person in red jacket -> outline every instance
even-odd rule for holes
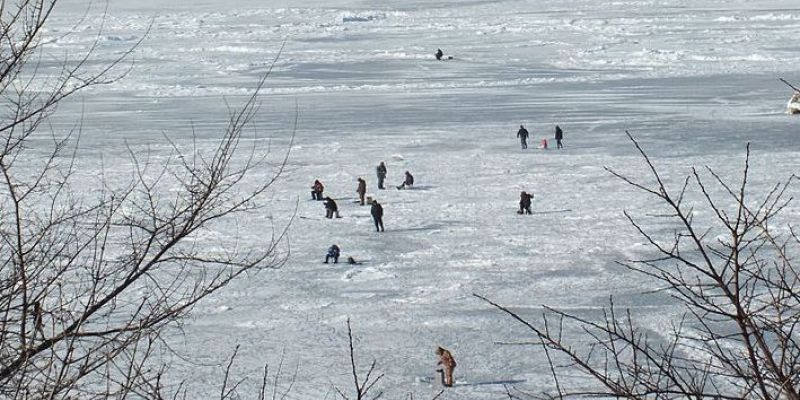
[[[323,200],[323,195],[324,187],[319,180],[315,180],[314,183],[311,188],[312,189],[311,193],[312,197],[313,200],[317,200],[319,201]]]

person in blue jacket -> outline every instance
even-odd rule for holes
[[[328,264],[329,260],[329,259],[333,258],[333,263],[338,263],[338,261],[340,254],[340,248],[335,244],[333,244],[328,250],[325,259],[324,263]]]

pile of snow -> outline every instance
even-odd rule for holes
[[[790,114],[800,114],[800,93],[795,93],[791,98],[787,104],[787,113]]]
[[[363,22],[371,22],[386,19],[386,14],[379,12],[349,12],[342,15],[342,23]]]

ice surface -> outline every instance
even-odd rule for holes
[[[623,132],[634,133],[675,185],[694,165],[711,165],[727,177],[736,178],[746,142],[752,142],[754,189],[760,190],[798,170],[798,119],[785,115],[787,89],[776,77],[798,81],[800,18],[795,0],[487,1],[302,1],[208,0],[188,2],[113,0],[104,27],[95,8],[72,35],[62,36],[84,12],[83,1],[65,0],[47,32],[54,68],[64,56],[85,52],[103,25],[98,58],[111,59],[146,35],[136,51],[132,71],[119,83],[96,88],[61,108],[53,123],[56,129],[71,128],[84,108],[81,162],[87,180],[104,164],[108,175],[127,172],[131,163],[100,160],[126,160],[123,142],[156,158],[170,152],[161,133],[188,142],[194,126],[199,146],[211,146],[225,119],[226,107],[249,93],[286,41],[268,83],[253,142],[271,142],[273,151],[287,145],[298,107],[297,135],[287,171],[275,189],[272,209],[263,211],[264,231],[244,231],[241,246],[258,246],[270,223],[284,224],[298,207],[290,235],[291,257],[284,269],[249,276],[199,307],[171,344],[183,358],[172,358],[177,375],[191,380],[197,393],[217,393],[219,366],[239,343],[241,371],[255,377],[263,363],[275,364],[285,354],[285,374],[298,374],[290,399],[322,399],[334,386],[350,386],[344,320],[352,319],[362,366],[375,357],[389,398],[430,398],[438,389],[433,377],[436,344],[451,349],[458,363],[452,398],[500,398],[505,383],[535,393],[551,378],[542,355],[534,347],[514,344],[532,339],[521,326],[472,296],[479,293],[534,319],[544,304],[565,308],[592,318],[611,294],[657,333],[677,311],[665,296],[643,295],[653,285],[614,263],[648,254],[648,249],[624,220],[623,209],[642,215],[657,213],[650,199],[609,176],[604,165],[640,178],[645,172]],[[384,204],[386,233],[376,235],[367,208],[353,203],[358,176],[367,178],[368,194]],[[515,134],[518,124],[526,124],[534,146],[559,124],[565,131],[564,150],[520,150]],[[326,184],[326,193],[340,200],[342,219],[325,220],[321,203],[308,200],[314,178]],[[334,242],[364,265],[322,264],[326,248]],[[515,211],[520,190],[534,191],[533,216],[518,216]],[[389,191],[376,191],[375,165],[387,161]],[[413,190],[395,191],[404,170],[411,170],[419,183]],[[438,63],[432,56],[439,47],[455,59]],[[668,234],[670,226],[654,222],[653,228]],[[792,206],[786,214],[796,219],[798,209]]]

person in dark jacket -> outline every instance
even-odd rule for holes
[[[366,183],[364,179],[359,177],[358,180],[357,192],[359,196],[361,206],[365,205],[365,203]]]
[[[384,163],[385,162],[381,162],[377,169],[376,169],[378,181],[378,189],[385,189],[384,185],[384,181],[387,174],[387,169]]]
[[[328,250],[325,259],[324,263],[328,263],[330,258],[333,258],[333,263],[338,263],[338,259],[340,255],[340,248],[335,244],[333,244]]]
[[[559,149],[563,148],[562,142],[563,136],[563,132],[561,128],[557,125],[556,124],[555,131],[555,139],[557,143],[557,148]]]
[[[441,60],[443,56],[443,52],[440,48],[436,50],[435,56],[437,60]]]
[[[323,195],[324,187],[319,180],[315,180],[314,183],[311,188],[312,189],[311,193],[313,201],[314,200],[323,200]]]
[[[519,205],[520,209],[517,213],[520,214],[532,214],[531,209],[531,201],[533,197],[533,193],[527,193],[524,191],[522,191],[520,197]]]
[[[529,132],[525,129],[523,125],[520,125],[520,129],[518,130],[517,137],[520,138],[521,146],[522,149],[527,149],[527,139],[529,136]]]
[[[404,180],[402,184],[396,187],[399,190],[411,187],[414,183],[414,178],[410,173],[409,171],[405,171],[405,175]]]
[[[326,210],[326,218],[333,218],[333,217],[335,213],[336,218],[341,218],[338,211],[338,207],[336,203],[333,199],[329,197],[325,197],[324,201],[324,205]]]
[[[385,231],[382,219],[383,215],[383,207],[379,204],[377,200],[373,200],[370,211],[374,221],[377,232]]]

